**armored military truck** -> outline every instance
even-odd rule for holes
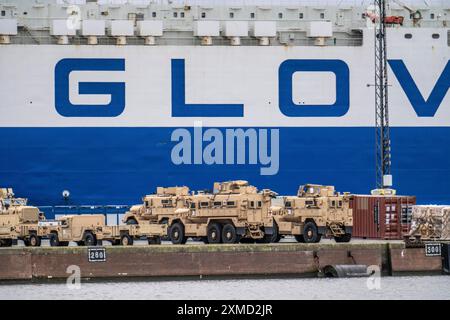
[[[79,245],[93,246],[97,245],[101,245],[103,240],[111,241],[113,245],[132,245],[135,239],[147,239],[150,244],[161,244],[160,238],[167,233],[167,228],[165,225],[149,224],[136,225],[132,226],[128,225],[111,226],[107,226],[105,222],[105,216],[100,214],[93,215],[71,215],[63,216],[57,219],[58,225],[50,228],[49,237],[51,246],[67,246],[70,241],[74,241]]]
[[[15,197],[12,189],[8,188],[0,188],[0,246],[10,246],[16,243],[18,239],[23,240],[26,246],[39,246],[41,237],[38,233],[38,223],[46,218],[38,208],[27,205],[27,199]]]
[[[189,237],[200,238],[206,243],[233,243],[250,241],[273,242],[279,239],[272,217],[269,213],[271,199],[276,196],[276,192],[266,189],[259,191],[246,181],[239,180],[219,183],[215,183],[213,192],[205,192],[189,193],[188,187],[157,188],[157,194],[144,197],[143,205],[135,206],[124,216],[124,222],[131,224],[140,223],[160,223],[169,225],[168,234],[173,244],[184,244]]]
[[[348,193],[340,194],[336,192],[334,186],[329,186],[310,184],[299,186],[297,196],[289,196],[281,197],[281,205],[272,205],[271,210],[279,235],[294,235],[298,242],[310,243],[319,242],[322,236],[334,237],[336,242],[349,242],[351,238],[353,222],[352,211],[349,205],[351,196]]]
[[[183,186],[181,187],[170,187],[166,188],[162,187],[157,187],[156,194],[148,195],[143,198],[143,204],[132,206],[128,212],[124,216],[122,221],[129,225],[151,223],[172,224],[174,218],[177,214],[177,209],[186,209],[186,200],[190,195],[188,187]]]

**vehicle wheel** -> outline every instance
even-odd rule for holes
[[[153,245],[153,244],[157,245],[161,244],[161,237],[155,237],[153,238],[148,238],[148,243],[149,245]]]
[[[345,235],[338,237],[334,237],[335,241],[338,243],[345,243],[350,241],[351,239],[351,234],[347,233]]]
[[[216,244],[221,243],[221,235],[222,231],[221,229],[221,225],[217,223],[213,223],[209,225],[207,231],[208,242],[211,244]]]
[[[84,235],[84,240],[83,238],[84,245],[89,246],[94,246],[98,243],[97,242],[93,234],[89,232]]]
[[[239,241],[238,236],[236,232],[236,228],[231,224],[227,224],[223,227],[222,232],[222,239],[223,243],[228,244],[236,243]]]
[[[304,239],[303,235],[296,235],[294,236],[297,242],[301,243],[305,243],[305,239]]]
[[[36,247],[40,246],[41,242],[40,236],[39,238],[36,234],[31,234],[27,242],[25,242],[29,245],[27,246]]]
[[[276,223],[274,221],[273,228],[273,232],[274,233],[265,235],[263,239],[263,243],[274,243],[278,242],[280,239],[280,237],[278,231],[278,227]],[[278,238],[278,241],[277,240]]]
[[[317,227],[314,222],[307,222],[304,226],[303,232],[303,236],[306,243],[314,243],[319,242],[321,237],[319,236],[318,232]]]
[[[181,223],[177,222],[171,226],[169,231],[170,239],[173,244],[185,244],[187,240],[186,235],[185,237],[184,227]]]
[[[124,246],[129,246],[133,245],[133,239],[127,234],[125,234],[121,236],[120,244]]]
[[[54,233],[51,233],[49,237],[50,246],[55,247],[55,246],[59,246],[60,244],[58,237],[58,235]]]
[[[135,220],[137,219],[131,218],[127,220],[126,224],[129,225],[136,225],[139,223]]]

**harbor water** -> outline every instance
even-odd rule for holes
[[[177,280],[110,282],[81,283],[78,287],[64,283],[26,284],[0,284],[0,299],[4,300],[13,299],[33,300],[46,299],[99,299],[103,300],[122,299],[153,299],[157,300],[180,299],[192,300],[201,299],[240,299],[253,300],[304,299],[317,299],[332,300],[336,299],[355,300],[365,299],[372,300],[394,300],[398,299],[415,300],[438,299],[450,299],[450,276],[409,276],[395,277],[335,279],[337,278],[267,279],[185,280]]]

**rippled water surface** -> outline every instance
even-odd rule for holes
[[[80,289],[71,289],[64,283],[28,284],[6,284],[0,285],[0,299],[266,299],[270,300],[277,299],[421,299],[450,299],[450,276],[414,276],[410,277],[384,277],[380,279],[380,289],[368,289],[368,280],[371,288],[377,283],[365,278],[332,279],[328,278],[286,279],[187,280],[165,281],[144,281],[81,283]]]

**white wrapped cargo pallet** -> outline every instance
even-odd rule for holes
[[[423,240],[429,240],[433,239],[444,240],[450,240],[450,206],[440,205],[417,205],[413,206],[412,215],[412,222],[410,236],[419,236]]]

